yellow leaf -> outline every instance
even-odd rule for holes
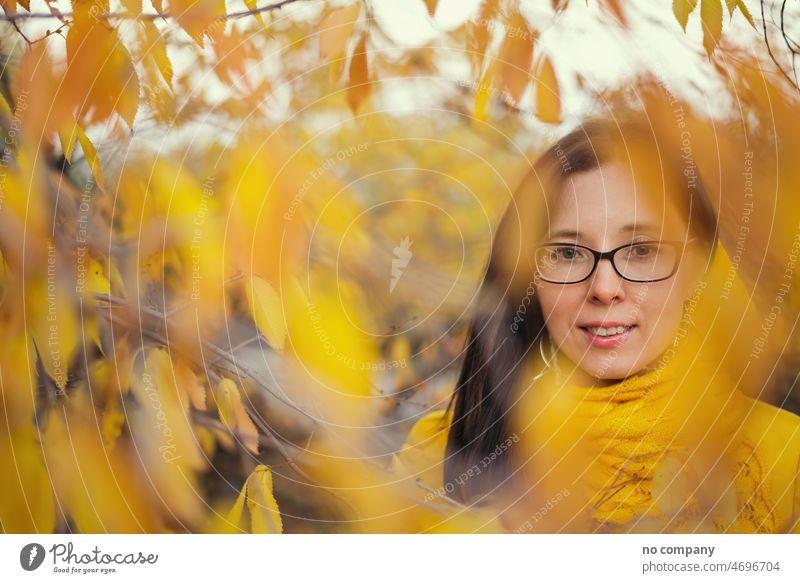
[[[90,258],[84,282],[80,285],[80,289],[88,301],[94,302],[94,294],[103,294],[107,295],[111,293],[111,289],[109,281],[104,274],[104,270],[100,264],[96,259]],[[100,350],[103,350],[100,338],[96,315],[92,313],[85,313],[83,320],[84,328],[87,335]]]
[[[142,0],[121,0],[122,6],[131,14],[137,16],[142,14]]]
[[[88,3],[75,5],[76,13],[75,20],[69,28],[66,41],[67,57],[67,70],[62,84],[69,88],[81,87],[82,91],[70,96],[77,101],[74,105],[78,108],[77,119],[86,124],[105,121],[114,111],[131,127],[139,105],[139,82],[132,58],[118,36],[116,29],[98,21],[86,10]],[[99,8],[101,12],[108,12],[107,4]]]
[[[673,13],[684,31],[686,30],[689,14],[695,9],[698,0],[673,0]]]
[[[225,15],[225,0],[205,0],[201,2],[194,0],[170,0],[170,11],[178,23],[200,47],[204,47],[204,37],[208,36],[212,41],[221,35],[225,28],[224,22],[219,18]]]
[[[105,276],[103,268],[97,260],[92,258],[89,262],[88,275],[87,274],[86,290],[92,294],[110,294],[110,283],[107,277]]]
[[[249,10],[254,11],[257,9],[257,0],[244,0],[245,4]],[[265,26],[262,16],[260,12],[255,12],[254,16],[258,23],[263,27]]]
[[[623,27],[627,27],[627,21],[623,10],[619,0],[602,0],[605,9],[609,11],[614,17],[617,22]]]
[[[365,31],[361,36],[352,56],[349,71],[349,81],[347,93],[347,101],[350,108],[355,116],[360,106],[370,93],[370,84],[366,45],[367,35]]]
[[[1,90],[0,93],[0,111],[2,111],[3,115],[9,118],[13,118],[13,112],[5,96]]]
[[[59,507],[59,514],[67,516],[78,532],[87,533],[155,532],[159,527],[161,509],[152,504],[152,498],[147,486],[152,478],[150,473],[144,481],[134,462],[140,457],[141,451],[133,452],[121,438],[111,450],[106,446],[100,424],[86,392],[75,391],[66,402],[51,409],[43,426],[45,430],[41,440],[41,449]]]
[[[320,56],[324,59],[339,59],[344,53],[347,43],[353,32],[361,10],[361,4],[359,2],[350,6],[334,9],[321,21],[319,32],[319,40]]]
[[[251,532],[259,534],[282,534],[282,521],[278,506],[273,494],[272,473],[267,465],[258,465],[247,481],[247,503],[251,519]]]
[[[69,120],[58,132],[59,138],[64,156],[67,162],[71,163],[72,159],[72,154],[78,138],[78,132],[77,125],[73,120]]]
[[[233,381],[222,377],[217,389],[217,403],[220,419],[231,432],[239,436],[244,445],[253,453],[258,453],[258,431],[242,405],[239,389]]]
[[[26,291],[26,301],[27,323],[45,370],[61,390],[65,388],[68,376],[68,368],[77,349],[79,338],[79,324],[75,300],[66,288],[66,284],[57,280],[53,282],[43,280],[28,283]]]
[[[362,290],[356,286],[338,280],[331,274],[319,274],[309,289],[313,294],[311,302],[296,277],[290,276],[285,279],[282,289],[284,303],[286,310],[291,352],[302,365],[302,369],[315,380],[306,383],[303,389],[310,392],[317,403],[330,399],[331,414],[351,415],[361,415],[372,395],[369,369],[378,359],[374,338],[365,332],[357,322],[358,316],[349,306],[355,306],[364,301]],[[333,385],[339,390],[330,390]]]
[[[102,432],[105,446],[110,450],[114,445],[121,433],[125,420],[125,415],[118,405],[116,401],[111,401],[104,411],[102,417]]]
[[[530,68],[534,49],[535,33],[530,28],[522,15],[518,11],[514,11],[508,19],[505,39],[499,54],[499,82],[500,88],[508,93],[514,103],[518,104],[530,80]]]
[[[706,51],[710,57],[718,44],[721,37],[723,12],[721,0],[702,0],[701,5],[701,19],[703,26],[703,44]]]
[[[227,514],[226,518],[230,525],[224,525],[220,530],[225,533],[234,532],[236,531],[230,528],[230,526],[234,526],[241,530],[242,529],[243,513],[245,507],[247,486],[245,486],[237,497],[236,501]]]
[[[483,79],[478,85],[477,90],[474,97],[473,116],[476,120],[483,122],[488,118],[489,107],[491,100],[491,90],[493,81],[495,65],[493,62],[489,67]]]
[[[434,15],[437,7],[438,1],[439,0],[424,0],[429,14],[432,18]]]
[[[167,52],[167,46],[160,32],[153,21],[144,21],[146,55],[150,57],[167,84],[171,87],[173,76],[173,68]]]
[[[267,339],[271,346],[277,350],[282,351],[284,347],[287,332],[281,300],[278,294],[268,282],[258,276],[252,276],[246,284],[246,291],[251,314],[259,330]]]
[[[536,78],[537,83],[536,96],[536,114],[539,119],[546,123],[559,123],[561,116],[560,92],[556,76],[551,62],[546,55],[542,60]]]
[[[80,126],[76,124],[76,130],[78,139],[80,143],[88,164],[98,186],[105,193],[104,175],[96,149],[84,132]]]
[[[225,520],[213,520],[211,532],[234,533],[248,531],[255,534],[281,534],[283,530],[281,515],[273,493],[272,475],[269,466],[263,465],[258,465],[247,479],[235,502],[226,515]]]
[[[9,434],[5,434],[0,441],[0,466],[3,470],[4,477],[0,484],[0,523],[3,533],[52,533],[55,526],[55,511],[50,482],[51,476],[42,461],[41,447],[31,426]]]
[[[345,66],[345,59],[341,58],[342,59],[332,60],[329,65],[329,77],[328,82],[331,87],[336,86],[341,78],[343,74]]]
[[[736,5],[742,13],[751,26],[756,30],[756,26],[752,15],[746,5],[744,0],[737,0]]]
[[[181,360],[174,362],[175,370],[175,379],[179,386],[188,396],[193,406],[200,411],[204,411],[207,409],[206,398],[206,390],[204,385],[198,378],[187,364]]]
[[[490,41],[491,33],[491,26],[498,11],[498,0],[484,0],[475,19],[469,23],[468,28],[469,33],[468,42],[474,75],[477,78],[481,78],[483,71],[483,64],[485,57],[485,53]]]

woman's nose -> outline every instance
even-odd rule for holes
[[[625,296],[624,291],[624,280],[616,271],[610,261],[605,259],[599,261],[594,272],[589,280],[589,300],[606,304],[615,301],[623,300]]]

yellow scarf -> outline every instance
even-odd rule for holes
[[[529,479],[544,492],[540,500],[549,499],[547,493],[580,491],[580,496],[570,496],[571,504],[552,514],[556,528],[576,532],[775,532],[776,519],[763,477],[763,463],[740,434],[749,405],[725,371],[719,370],[718,339],[697,333],[697,325],[688,325],[655,369],[604,387],[579,386],[570,379],[570,371],[556,365],[545,368],[541,377],[524,390],[518,406],[516,422],[529,448],[525,453],[534,472]],[[720,248],[709,281],[727,271],[728,257]]]

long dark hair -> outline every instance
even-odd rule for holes
[[[444,483],[454,485],[449,491],[451,497],[461,502],[478,503],[499,486],[506,485],[515,463],[513,455],[491,455],[512,437],[510,412],[520,372],[526,369],[526,359],[540,355],[540,342],[548,342],[544,319],[533,291],[534,268],[530,253],[538,239],[546,232],[548,213],[568,177],[616,161],[631,166],[648,162],[657,178],[654,184],[663,185],[664,194],[682,193],[678,202],[691,231],[713,252],[717,239],[717,219],[715,210],[701,182],[692,158],[679,134],[658,134],[647,119],[631,113],[622,119],[588,121],[555,143],[541,155],[519,185],[499,225],[468,329],[464,360],[449,407],[453,413],[448,438],[444,468]],[[482,464],[480,473],[471,472],[468,480],[461,477],[487,456],[491,456],[492,464]]]

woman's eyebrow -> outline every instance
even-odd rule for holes
[[[657,233],[662,231],[662,226],[651,223],[631,223],[623,226],[621,230],[634,232],[635,231],[652,231]]]
[[[649,231],[659,233],[662,231],[662,226],[654,223],[631,223],[623,226],[620,230],[625,231],[634,232],[641,231]],[[562,238],[560,237],[579,239],[581,236],[580,232],[571,228],[563,228],[550,233],[550,238]]]
[[[578,231],[571,229],[560,229],[550,233],[550,238],[562,238],[560,237],[569,238],[576,238],[576,239],[580,237],[580,233]]]

